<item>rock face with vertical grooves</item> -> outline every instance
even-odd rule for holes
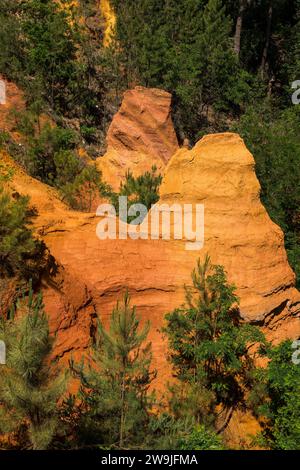
[[[154,164],[162,174],[165,166],[178,148],[178,144],[171,117],[171,94],[158,89],[149,89],[142,87],[137,87],[132,90],[125,92],[121,108],[114,118],[109,128],[107,138],[107,151],[105,155],[97,159],[98,168],[102,171],[104,180],[110,184],[114,189],[118,189],[121,181],[129,169],[136,176],[150,170]]]

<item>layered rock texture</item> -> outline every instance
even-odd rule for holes
[[[260,186],[255,174],[253,157],[238,134],[223,134],[206,136],[190,151],[183,149],[178,151],[168,164],[160,191],[161,201],[169,204],[182,203],[203,204],[205,212],[205,241],[203,251],[209,253],[214,263],[224,265],[229,275],[229,279],[237,286],[241,302],[240,311],[242,318],[246,321],[272,325],[284,314],[290,315],[300,311],[299,293],[294,287],[295,277],[287,262],[283,234],[280,228],[272,222],[260,200]]]
[[[163,172],[165,166],[178,148],[178,144],[171,117],[171,95],[164,91],[156,89],[147,89],[143,87],[137,87],[126,92],[120,109],[113,119],[108,131],[107,140],[107,151],[105,155],[97,159],[98,168],[102,171],[104,180],[110,184],[115,190],[119,189],[120,182],[124,179],[126,172],[130,171],[136,176],[151,170],[151,166],[156,166],[159,172]]]
[[[108,323],[113,306],[128,287],[141,320],[151,320],[150,338],[153,348],[153,364],[158,370],[157,385],[163,387],[171,376],[166,356],[167,348],[161,333],[165,313],[181,305],[184,300],[184,284],[191,284],[190,276],[198,258],[203,259],[208,252],[213,262],[224,265],[230,282],[235,283],[240,300],[240,312],[243,320],[261,325],[272,340],[300,336],[300,294],[294,287],[295,279],[286,257],[282,231],[270,219],[259,198],[260,187],[254,171],[254,159],[239,136],[235,134],[206,135],[192,150],[179,149],[170,116],[170,95],[161,91],[138,88],[126,94],[122,107],[112,123],[108,136],[108,151],[105,157],[98,160],[105,176],[110,175],[117,185],[127,168],[139,174],[160,162],[164,176],[160,194],[160,204],[191,204],[195,210],[196,204],[204,204],[205,216],[204,248],[191,251],[186,250],[186,237],[181,240],[147,239],[129,240],[100,240],[96,235],[96,228],[101,219],[94,214],[85,214],[70,210],[61,202],[55,190],[28,176],[4,153],[0,153],[1,169],[14,166],[14,176],[10,183],[11,189],[21,194],[28,194],[38,214],[34,222],[37,235],[44,239],[56,263],[55,268],[43,279],[42,288],[47,312],[50,318],[51,330],[57,332],[55,355],[63,361],[69,360],[71,354],[77,359],[84,353],[94,332],[96,314]]]

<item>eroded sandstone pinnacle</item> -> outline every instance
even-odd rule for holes
[[[58,265],[58,270],[52,277],[43,279],[44,299],[52,330],[57,332],[55,355],[67,361],[71,354],[79,358],[87,348],[97,313],[107,323],[113,307],[127,287],[142,321],[151,320],[150,338],[153,346],[154,365],[158,370],[158,384],[165,384],[171,374],[166,357],[166,345],[160,332],[166,312],[181,305],[184,299],[184,284],[191,284],[190,274],[198,259],[209,253],[213,263],[224,265],[230,282],[235,283],[240,301],[240,314],[244,320],[261,324],[270,339],[297,338],[300,333],[300,295],[295,287],[295,277],[288,263],[281,229],[272,222],[260,200],[260,187],[255,173],[253,157],[238,134],[226,133],[206,136],[191,149],[178,147],[170,115],[170,95],[162,91],[139,88],[126,93],[120,112],[115,117],[108,134],[108,153],[98,161],[107,161],[107,175],[111,175],[115,183],[119,182],[127,168],[142,173],[158,162],[164,176],[160,191],[160,203],[200,203],[205,205],[205,247],[199,251],[185,251],[185,240],[99,240],[96,235],[98,219],[95,214],[88,214],[72,211],[61,202],[55,190],[25,174],[8,156],[2,153],[1,160],[15,168],[12,187],[21,194],[28,194],[39,215],[34,222],[37,234],[44,239]]]

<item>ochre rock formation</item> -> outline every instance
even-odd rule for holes
[[[185,249],[187,240],[131,240],[99,240],[96,235],[96,228],[101,219],[93,214],[84,214],[69,210],[60,200],[55,190],[31,178],[15,165],[7,155],[0,153],[2,168],[14,166],[14,176],[10,186],[15,191],[30,196],[32,205],[38,210],[38,216],[34,222],[37,235],[43,238],[56,262],[56,267],[41,281],[46,310],[50,319],[51,331],[56,332],[55,357],[65,364],[71,357],[79,360],[86,351],[95,329],[95,321],[97,314],[107,326],[112,309],[128,287],[141,321],[151,320],[150,340],[153,352],[153,367],[158,370],[158,376],[154,386],[159,390],[164,390],[167,382],[173,379],[167,357],[167,344],[161,333],[165,313],[181,305],[184,300],[184,284],[191,285],[190,274],[198,259],[209,253],[213,262],[224,265],[230,282],[235,283],[240,300],[240,314],[244,320],[256,323],[262,327],[270,340],[276,341],[288,338],[298,338],[300,334],[300,293],[294,288],[295,278],[287,260],[282,231],[270,219],[259,198],[260,187],[254,171],[254,160],[239,136],[233,133],[205,136],[192,150],[184,149],[178,150],[167,165],[161,189],[160,204],[205,204],[205,235],[204,246],[201,250],[189,251]],[[249,413],[234,412],[225,434],[231,445],[238,446],[248,433],[258,431],[258,424]]]
[[[96,235],[97,225],[101,219],[95,215],[72,211],[61,202],[58,193],[52,188],[30,177],[4,153],[0,153],[1,171],[13,165],[14,175],[10,185],[13,190],[21,194],[28,194],[38,214],[34,222],[37,235],[44,239],[56,263],[56,269],[43,279],[43,294],[52,330],[58,332],[55,355],[65,361],[73,354],[79,358],[87,347],[95,325],[96,312],[107,324],[113,306],[128,287],[142,320],[151,320],[152,326],[150,336],[153,345],[154,365],[158,370],[158,384],[164,384],[171,377],[166,357],[166,346],[161,333],[165,313],[180,305],[184,299],[184,284],[190,284],[190,275],[198,258],[203,259],[208,252],[213,262],[224,265],[230,282],[235,283],[240,300],[240,312],[243,320],[259,323],[271,339],[295,338],[300,335],[300,294],[294,287],[295,279],[286,257],[282,231],[270,219],[259,198],[260,187],[254,171],[254,159],[237,134],[224,134],[205,136],[191,151],[186,148],[179,149],[170,114],[171,95],[162,91],[138,87],[126,93],[121,109],[112,122],[107,138],[108,150],[97,162],[108,182],[117,187],[128,169],[139,175],[156,164],[164,175],[160,191],[160,204],[205,204],[205,235],[204,246],[201,250],[186,251],[186,240],[131,240],[100,240]],[[14,122],[10,120],[9,112],[15,105],[20,110],[25,108],[23,96],[13,84],[7,83],[7,104],[0,106],[0,126],[10,132],[14,129]]]
[[[178,144],[171,117],[171,95],[164,91],[156,89],[149,89],[142,87],[137,87],[132,90],[125,92],[123,101],[120,110],[114,117],[108,131],[107,140],[107,151],[105,155],[97,159],[98,168],[102,171],[104,180],[117,190],[128,169],[136,176],[150,170],[154,164],[162,174],[165,166],[178,148]]]
[[[243,320],[272,325],[285,313],[289,315],[300,311],[300,293],[294,288],[295,276],[288,264],[282,230],[272,222],[260,200],[260,186],[255,174],[253,157],[238,134],[223,134],[206,136],[191,150],[181,149],[174,155],[165,171],[165,175],[160,191],[160,201],[169,204],[180,203],[204,204],[205,214],[205,241],[203,251],[209,253],[214,263],[224,265],[228,272],[230,281],[236,285],[241,299],[240,312]]]
[[[96,235],[96,227],[101,219],[93,214],[83,214],[69,210],[59,199],[55,191],[16,169],[12,185],[20,194],[29,194],[33,205],[38,209],[39,214],[35,221],[36,231],[45,241],[57,263],[57,270],[43,280],[43,292],[47,311],[50,316],[52,329],[57,331],[56,356],[68,359],[72,353],[79,357],[88,345],[90,336],[93,330],[96,311],[107,325],[112,308],[128,287],[142,321],[150,320],[152,324],[150,335],[153,347],[154,365],[158,370],[158,384],[165,384],[170,377],[170,371],[166,357],[167,348],[160,331],[163,324],[165,313],[180,305],[184,299],[184,284],[190,284],[190,275],[199,257],[203,259],[206,253],[210,254],[213,262],[224,265],[230,281],[236,285],[240,301],[241,316],[246,321],[256,322],[264,328],[270,338],[276,340],[288,337],[297,337],[300,333],[300,293],[294,288],[295,277],[288,263],[284,248],[282,231],[271,221],[259,198],[259,184],[254,171],[254,159],[236,133],[205,136],[191,151],[182,148],[173,157],[166,168],[161,190],[161,203],[203,203],[205,207],[205,242],[202,250],[185,251],[186,240],[109,240],[99,240]]]
[[[55,260],[56,265],[50,274],[45,276],[42,282],[42,287],[46,309],[50,322],[50,326],[53,333],[58,332],[55,353],[56,357],[63,357],[67,353],[72,354],[78,350],[80,357],[88,343],[93,323],[92,319],[95,315],[95,309],[86,284],[74,276],[67,266],[62,266],[59,261],[59,255]],[[8,169],[13,169],[13,180],[7,184],[9,191],[19,194],[30,196],[30,205],[38,211],[38,215],[34,220],[36,235],[41,238],[58,235],[78,230],[93,218],[90,214],[86,214],[69,210],[60,200],[56,190],[27,175],[5,152],[0,151],[0,172],[7,175]]]

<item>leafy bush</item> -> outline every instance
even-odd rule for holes
[[[40,134],[30,139],[28,152],[27,169],[32,176],[37,178],[46,183],[53,185],[58,176],[58,172],[56,166],[56,157],[60,167],[62,170],[61,157],[57,156],[56,155],[64,151],[75,151],[75,147],[77,142],[77,136],[72,130],[59,127],[51,127],[50,124],[46,124]],[[74,173],[70,172],[69,176],[70,180],[74,177]],[[74,158],[72,168],[68,164],[69,170],[74,170]],[[64,155],[70,156],[70,152]]]
[[[261,369],[257,371],[256,378],[256,385],[252,392],[250,401],[257,416],[260,418],[263,431],[258,438],[259,443],[274,450],[300,450],[300,366],[292,362],[293,349],[290,341],[285,341],[274,347],[270,347],[268,354],[270,361],[266,369]]]
[[[217,436],[215,432],[211,431],[200,425],[195,427],[191,433],[191,434],[182,439],[179,443],[179,450],[221,450],[223,449],[221,438]]]
[[[92,208],[93,199],[98,196],[103,197],[108,197],[111,192],[111,188],[107,184],[102,181],[102,175],[95,165],[86,165],[81,172],[77,174],[72,182],[69,182],[59,187],[64,201],[66,201],[73,209],[90,212]]]
[[[54,183],[56,187],[61,188],[65,185],[74,180],[83,170],[85,166],[83,160],[79,159],[73,150],[60,150],[54,154],[54,159],[55,171],[56,177]]]
[[[127,196],[128,200],[128,209],[134,204],[142,204],[147,207],[148,211],[159,199],[159,187],[162,181],[162,176],[157,174],[157,168],[153,165],[151,172],[147,172],[135,178],[130,171],[128,172],[124,183],[121,183],[119,193],[111,193],[110,196],[111,202],[117,210],[119,206],[118,201],[118,196]],[[128,223],[135,217],[128,217]]]

